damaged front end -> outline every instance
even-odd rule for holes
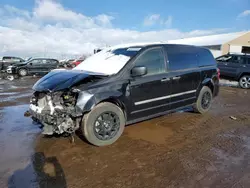
[[[74,132],[79,128],[80,120],[82,113],[78,112],[75,107],[78,93],[76,92],[70,91],[68,92],[63,92],[47,93],[35,92],[31,100],[30,109],[30,113],[32,116],[33,120],[37,121],[43,125],[43,134],[50,135],[55,133],[59,134],[68,133],[70,134]]]
[[[83,116],[83,109],[85,105],[88,101],[93,95],[85,91],[78,90],[75,86],[78,85],[87,85],[103,78],[102,76],[90,75],[82,73],[77,74],[74,72],[69,73],[69,71],[59,71],[56,73],[51,73],[47,76],[44,77],[35,84],[33,88],[35,91],[33,95],[30,100],[30,107],[29,112],[33,120],[43,125],[43,134],[47,135],[60,134],[71,134],[75,132],[80,127],[80,123]]]

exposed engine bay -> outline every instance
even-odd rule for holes
[[[60,134],[65,133],[72,133],[79,128],[80,119],[76,113],[76,109],[75,107],[78,95],[78,93],[73,91],[69,91],[65,92],[59,92],[49,93],[39,92],[35,92],[31,99],[30,110],[33,120],[37,121],[43,125],[43,134],[50,135],[54,133]]]

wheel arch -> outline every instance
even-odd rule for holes
[[[28,68],[24,67],[19,67],[16,69],[16,73],[19,75],[20,75],[19,73],[20,69],[21,71],[22,69],[27,71],[27,74],[29,74]]]
[[[83,114],[90,112],[93,108],[101,103],[108,102],[113,104],[117,106],[123,111],[126,120],[127,118],[127,110],[125,105],[119,98],[120,95],[121,97],[121,93],[105,93],[101,94],[95,95],[89,99],[89,100],[84,106],[81,110]]]
[[[214,86],[215,82],[214,84],[215,81],[214,80],[210,78],[206,78],[206,79],[202,81],[201,86],[199,92],[201,90],[203,86],[206,86],[210,88],[213,94],[214,90]]]
[[[241,78],[242,77],[246,75],[250,75],[250,72],[245,72],[241,73],[238,77],[237,80],[238,82]]]

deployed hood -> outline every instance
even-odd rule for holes
[[[36,82],[37,83],[33,86],[33,90],[38,91],[52,91],[52,92],[61,90],[69,88],[77,84],[85,79],[95,76],[102,77],[106,76],[105,75],[98,73],[82,71],[70,70],[54,70],[49,73]]]

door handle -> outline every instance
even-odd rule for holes
[[[178,80],[182,77],[179,76],[176,76],[176,77],[171,78],[174,80]]]
[[[165,82],[170,81],[170,78],[165,78],[161,79],[161,82]]]

